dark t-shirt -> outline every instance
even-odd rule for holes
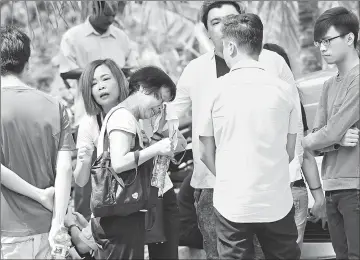
[[[1,149],[0,158],[3,165],[13,171],[23,179],[29,183],[39,188],[46,188],[54,185],[56,173],[56,165],[57,155],[59,150],[72,150],[76,148],[71,134],[69,118],[65,109],[56,99],[44,93],[29,87],[23,86],[21,87],[1,87]],[[52,213],[37,202],[29,198],[14,192],[3,186],[1,188],[1,227],[2,235],[7,236],[26,236],[49,232],[51,223]]]
[[[224,59],[216,55],[215,54],[216,68],[217,76],[218,78],[225,75],[226,74],[227,74],[230,70],[227,65]]]
[[[300,101],[301,109],[302,119],[303,125],[303,129],[304,131],[308,131],[309,129],[307,124],[307,120],[305,110],[302,103]]]

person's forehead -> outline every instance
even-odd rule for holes
[[[334,25],[333,27],[332,25],[324,35],[322,38],[324,39],[336,36],[340,33],[335,29]]]
[[[95,69],[94,73],[94,77],[99,76],[101,76],[107,74],[111,74],[111,73],[110,69],[105,65],[103,64],[99,66]]]
[[[239,13],[233,5],[229,4],[228,4],[221,5],[223,6],[212,8],[208,13],[208,20],[209,22],[215,19],[225,17],[229,15],[238,15]]]

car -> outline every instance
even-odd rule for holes
[[[304,107],[307,119],[309,130],[312,130],[318,104],[322,90],[324,82],[336,74],[336,70],[333,68],[329,69],[310,73],[298,79],[297,84],[299,91],[300,97]],[[321,221],[314,223],[309,219],[306,226],[304,237],[304,243],[303,245],[301,259],[336,259],[336,256],[332,246],[329,232],[326,225],[325,230],[322,227]],[[309,212],[314,203],[310,190],[308,190],[309,204],[308,203]],[[322,156],[315,157],[319,169],[319,173],[321,173],[321,168]]]

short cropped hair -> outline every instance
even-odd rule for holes
[[[23,71],[26,64],[29,60],[31,53],[31,49],[30,45],[31,41],[29,37],[25,33],[14,27],[10,26],[1,26],[1,75],[12,74],[19,74]]]
[[[125,76],[121,70],[113,60],[109,59],[105,59],[101,60],[96,60],[87,65],[81,75],[79,82],[79,88],[83,98],[86,112],[89,115],[95,115],[99,114],[102,110],[100,105],[96,102],[92,94],[92,84],[95,70],[101,65],[106,65],[109,69],[113,75],[117,82],[120,91],[119,102],[120,103],[128,97],[129,93],[128,83]]]
[[[282,47],[276,44],[270,43],[265,43],[263,47],[263,49],[266,49],[275,52],[284,58],[285,62],[286,62],[290,69],[291,71],[291,66],[290,61],[286,52]]]
[[[141,68],[136,71],[130,76],[129,83],[130,95],[135,93],[142,87],[147,95],[153,94],[157,98],[161,87],[167,88],[170,92],[171,98],[170,102],[174,100],[176,95],[176,86],[172,79],[161,69],[157,67],[153,66],[148,66]]]
[[[230,1],[223,0],[225,1],[204,1],[202,5],[200,13],[201,17],[201,20],[204,25],[206,29],[208,29],[207,22],[208,18],[208,14],[210,11],[211,10],[215,8],[219,8],[223,6],[224,5],[231,5],[235,7],[239,14],[241,14],[245,12],[245,8],[237,1],[233,1],[229,0]]]
[[[247,54],[251,56],[255,55],[259,55],[262,49],[263,31],[263,25],[260,18],[256,15],[251,13],[245,13],[247,14],[233,15],[229,16],[224,19],[222,30],[223,38],[227,39],[226,38],[234,40],[239,48],[243,49]]]
[[[350,33],[350,32],[354,34],[354,47],[356,47],[357,42],[358,38],[359,28],[359,21],[355,14],[343,7],[336,7],[330,9],[326,11],[316,20],[314,28],[314,41],[320,41],[325,35],[328,31],[331,26],[334,26],[337,31],[342,35]]]

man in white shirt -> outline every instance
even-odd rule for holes
[[[244,14],[228,17],[222,24],[224,59],[231,69],[229,74],[217,80],[215,84],[222,87],[221,91],[215,87],[211,88],[208,97],[201,108],[203,119],[198,125],[201,160],[216,177],[214,192],[214,202],[216,221],[217,247],[220,259],[252,259],[254,255],[253,236],[257,235],[266,259],[300,259],[300,250],[297,244],[297,230],[294,218],[294,210],[289,177],[289,163],[294,157],[296,139],[299,122],[297,106],[298,102],[294,100],[292,91],[288,84],[266,70],[258,60],[262,48],[263,26],[259,16],[252,14]]]
[[[137,66],[136,58],[130,47],[130,40],[123,30],[118,28],[113,25],[114,19],[118,9],[118,2],[114,1],[94,1],[93,14],[87,18],[85,22],[71,28],[63,35],[60,46],[60,74],[69,87],[74,88],[75,101],[74,108],[74,125],[77,127],[85,112],[83,101],[77,90],[77,82],[84,68],[91,62],[98,59],[104,59],[109,58],[115,61],[118,66],[122,69],[126,66],[135,67]],[[75,211],[79,212],[88,219],[90,218],[90,204],[91,182],[82,188],[75,186]]]
[[[226,74],[229,70],[223,58],[222,49],[222,35],[221,30],[223,18],[229,15],[236,15],[244,12],[243,8],[235,1],[205,1],[203,5],[201,15],[203,23],[207,30],[209,37],[214,44],[215,49],[195,59],[188,64],[184,70],[177,84],[177,94],[173,104],[176,108],[179,118],[183,116],[192,109],[192,122],[194,126],[202,116],[200,111],[202,100],[206,95],[210,85],[218,78]],[[215,183],[215,177],[203,163],[200,159],[198,132],[197,128],[192,127],[192,139],[194,162],[194,171],[191,182],[191,186],[195,189],[195,196],[197,215],[198,215],[199,227],[204,239],[204,248],[207,255],[207,259],[218,259],[216,244],[215,217],[213,207],[213,190]],[[268,71],[290,84],[289,88],[292,90],[294,98],[298,100],[298,109],[300,114],[300,102],[293,75],[283,58],[275,52],[263,50],[260,55],[259,59]],[[222,85],[216,86],[221,89]]]

